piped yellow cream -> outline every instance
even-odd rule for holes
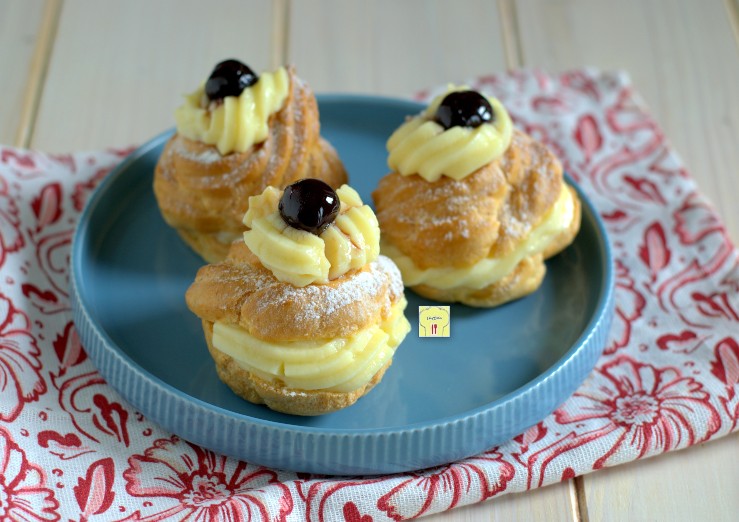
[[[501,257],[487,257],[470,266],[462,267],[436,267],[421,269],[412,260],[393,245],[383,241],[381,245],[381,252],[395,262],[400,270],[405,286],[426,285],[439,289],[460,288],[479,289],[495,283],[510,273],[520,261],[527,257],[544,251],[554,237],[569,228],[575,216],[575,206],[570,188],[563,184],[560,194],[552,208],[541,222],[532,229],[529,235],[513,252]]]
[[[459,180],[501,156],[510,145],[513,129],[511,119],[503,105],[496,98],[486,97],[493,109],[494,119],[475,128],[457,126],[446,129],[434,120],[438,107],[445,96],[451,92],[467,90],[464,86],[450,89],[446,92],[436,97],[422,113],[409,119],[392,134],[386,144],[389,155],[388,166],[394,171],[405,176],[416,174],[431,182],[438,180],[442,175]]]
[[[345,184],[335,192],[341,201],[339,214],[333,223],[318,236],[312,233],[290,227],[279,214],[278,207],[281,191],[269,186],[261,195],[249,197],[249,209],[242,220],[248,229],[244,234],[244,242],[265,267],[269,269],[278,280],[302,287],[315,283],[322,284],[337,278],[350,271],[358,269],[375,260],[379,254],[380,229],[375,215],[368,205],[364,205],[356,191]]]
[[[410,330],[410,325],[403,312],[408,302],[403,298],[392,306],[389,315],[382,323],[364,328],[350,337],[326,340],[274,343],[261,340],[251,335],[241,327],[218,322],[214,324],[212,341],[214,348],[233,358],[241,367],[270,382],[278,381],[290,388],[305,390],[323,390],[343,392],[351,392],[367,384],[378,371],[390,361],[397,347]]]
[[[257,82],[244,90],[239,96],[227,96],[220,102],[208,102],[203,85],[190,94],[185,96],[185,102],[175,112],[177,132],[189,139],[216,146],[221,155],[237,152],[244,152],[267,138],[269,131],[268,121],[270,116],[281,109],[289,93],[290,79],[286,69],[282,67],[273,72],[261,74]]]

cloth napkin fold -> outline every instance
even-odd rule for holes
[[[482,77],[467,84],[501,99],[519,127],[551,147],[596,206],[606,224],[616,262],[616,314],[609,340],[594,372],[567,402],[537,425],[504,444],[464,461],[423,471],[384,477],[326,477],[274,470],[214,454],[163,431],[129,406],[100,376],[86,356],[72,322],[68,296],[70,244],[76,220],[94,186],[131,150],[54,155],[0,146],[0,508],[2,514],[14,520],[306,520],[378,521],[407,519],[550,484],[605,467],[682,448],[736,432],[739,419],[739,257],[715,212],[700,194],[654,120],[648,115],[625,74],[578,70],[554,76],[528,70]],[[437,90],[420,93],[419,99],[428,100]]]

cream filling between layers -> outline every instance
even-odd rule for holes
[[[212,342],[214,348],[231,357],[244,369],[267,381],[284,383],[286,387],[301,390],[321,390],[343,392],[351,392],[367,384],[378,371],[390,361],[396,349],[410,330],[410,325],[403,313],[408,301],[402,299],[393,305],[388,316],[382,323],[365,328],[347,338],[324,340],[274,343],[261,340],[253,336],[241,327],[218,322],[214,324]]]
[[[438,289],[465,288],[476,290],[483,288],[504,278],[525,258],[545,250],[553,238],[569,228],[575,216],[575,207],[571,191],[564,183],[562,189],[553,207],[543,221],[534,227],[527,238],[512,252],[502,257],[487,257],[470,266],[457,268],[451,267],[434,267],[426,269],[419,268],[412,259],[404,254],[395,246],[385,241],[381,241],[381,252],[392,259],[400,269],[405,286],[414,286],[424,284]]]
[[[513,129],[512,120],[503,106],[496,98],[486,97],[493,109],[495,119],[490,123],[485,123],[475,128],[457,126],[445,129],[434,120],[436,112],[443,98],[449,93],[467,89],[462,87],[450,89],[434,99],[425,111],[402,124],[391,136],[387,142],[388,158],[388,166],[394,171],[405,176],[417,174],[430,182],[436,181],[443,175],[458,181],[501,156],[510,145]]]
[[[238,96],[226,96],[221,102],[204,105],[203,100],[207,100],[204,90],[204,85],[185,97],[185,103],[176,109],[175,114],[177,132],[189,139],[216,146],[221,156],[234,152],[245,152],[255,144],[263,142],[269,134],[268,118],[281,109],[289,93],[289,85],[290,79],[286,69],[282,67],[272,73],[263,73],[255,84],[247,88]]]

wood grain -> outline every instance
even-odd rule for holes
[[[739,208],[732,202],[739,190],[737,135],[739,128],[739,0],[631,0],[620,2],[601,0],[464,0],[380,0],[373,2],[330,0],[273,2],[225,0],[208,7],[208,17],[201,2],[175,0],[112,2],[65,0],[56,36],[42,30],[45,5],[42,1],[0,1],[0,69],[3,73],[3,95],[0,99],[0,143],[11,143],[18,129],[33,78],[39,78],[38,114],[30,112],[28,132],[34,131],[32,146],[56,152],[138,143],[173,125],[172,113],[182,94],[198,85],[218,60],[232,56],[244,59],[258,71],[286,59],[319,91],[346,91],[405,96],[429,86],[501,70],[518,64],[561,70],[587,65],[627,69],[705,193],[716,203],[735,240],[739,237]],[[513,494],[427,518],[432,521],[475,520],[597,520],[728,520],[739,511],[738,482],[739,434],[715,442],[646,461],[621,466],[524,494]],[[44,78],[44,59],[51,64]]]
[[[292,1],[289,37],[289,61],[297,66],[299,74],[318,92],[355,92],[407,97],[421,89],[451,82],[460,82],[468,78],[506,68],[506,55],[499,12],[495,3],[475,0],[460,2],[413,0],[398,2],[387,0],[370,2],[329,0],[309,2]],[[429,517],[429,521],[455,521],[488,519],[505,520],[574,520],[569,482],[527,493],[525,500],[519,495],[508,496]]]
[[[520,34],[518,29],[517,10],[514,0],[498,0],[498,8],[501,21],[501,34],[507,69],[513,69],[520,68],[523,64],[523,58],[521,52]]]
[[[26,95],[29,91],[28,82],[38,34],[42,24],[45,3],[37,1],[32,2],[7,1],[0,3],[0,67],[2,82],[2,96],[0,96],[0,143],[7,144],[24,145],[15,138],[21,122]]]
[[[728,13],[730,23],[731,23],[737,45],[739,45],[739,0],[723,0]]]
[[[626,69],[677,150],[681,153],[700,188],[716,205],[734,239],[739,239],[739,210],[734,201],[739,189],[737,137],[739,133],[739,55],[726,8],[722,1],[696,2],[690,0],[641,2],[633,0],[615,3],[601,0],[521,0],[516,4],[524,65],[559,70],[587,65]],[[739,511],[735,503],[736,495],[725,488],[739,483],[739,471],[726,463],[736,463],[739,452],[739,437],[735,437],[678,453],[598,472],[578,479],[582,485],[579,499],[589,520],[728,520]]]
[[[510,494],[481,503],[453,509],[447,512],[422,518],[431,522],[477,522],[482,520],[499,521],[526,521],[579,522],[577,516],[573,511],[571,501],[563,492],[567,490],[567,483],[561,483],[523,493]]]
[[[599,471],[585,477],[585,493],[590,519],[596,521],[653,520],[726,522],[735,521],[739,510],[739,496],[736,489],[739,484],[739,434],[733,434],[722,439],[641,462],[637,462]]]
[[[272,0],[272,21],[271,44],[271,60],[270,67],[274,69],[288,62],[288,51],[290,10],[291,0]]]
[[[626,0],[618,3],[607,0],[521,0],[516,4],[524,65],[559,70],[589,65],[606,69],[621,68],[630,72],[637,89],[642,95],[702,190],[717,207],[735,241],[739,239],[739,206],[734,202],[739,189],[739,177],[736,173],[739,157],[737,138],[739,134],[739,56],[726,8],[721,0],[700,1],[686,0]]]
[[[30,63],[30,67],[15,142],[19,146],[28,147],[31,141],[40,99],[44,86],[52,49],[55,39],[61,6],[61,0],[47,0],[45,6],[39,29],[34,52]]]
[[[259,71],[270,66],[270,40],[271,12],[269,2],[224,0],[205,9],[201,2],[176,0],[112,2],[100,2],[93,0],[70,0],[64,3],[55,44],[34,133],[33,146],[52,152],[56,152],[138,144],[173,126],[173,111],[180,102],[182,94],[193,89],[207,77],[215,63],[230,56],[240,58]]]
[[[373,93],[396,96],[408,96],[421,89],[449,82],[461,82],[474,76],[506,68],[496,3],[483,0],[456,2],[441,0],[380,0],[369,2],[357,0],[317,0],[310,2],[293,1],[290,37],[290,61],[296,65],[299,73],[317,91]]]

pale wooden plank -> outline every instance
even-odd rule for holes
[[[483,0],[468,0],[453,2],[442,0],[381,0],[369,2],[357,0],[317,0],[309,2],[294,1],[291,8],[290,59],[296,66],[300,75],[307,80],[316,91],[369,93],[397,96],[407,96],[421,89],[449,82],[459,82],[473,76],[504,69],[506,64],[496,3]]]
[[[739,0],[724,0],[725,5],[727,10],[737,43],[739,46]]]
[[[29,72],[15,140],[15,144],[22,147],[28,147],[31,141],[39,104],[55,38],[61,7],[61,0],[46,0],[43,15],[39,27],[33,55],[30,62]]]
[[[452,2],[441,0],[384,0],[369,2],[354,0],[318,0],[309,2],[293,1],[290,7],[289,61],[296,66],[300,75],[318,92],[348,92],[400,96],[408,96],[422,89],[506,69],[506,52],[503,39],[503,26],[496,2],[481,0],[468,0]],[[425,518],[430,521],[494,520],[575,520],[571,499],[572,484],[567,482],[521,495],[510,495]],[[515,40],[515,34],[508,35]]]
[[[569,521],[578,522],[577,514],[573,512],[572,500],[569,495],[569,485],[572,481],[561,483],[533,490],[523,493],[509,494],[480,503],[467,506],[424,518],[430,522],[478,522],[483,520],[498,521],[549,521],[564,522]]]
[[[585,494],[590,520],[602,522],[632,520],[668,520],[673,522],[706,520],[714,522],[735,521],[739,512],[739,496],[736,489],[739,484],[739,434],[733,434],[722,439],[648,460],[607,469],[585,477]]]
[[[207,5],[195,0],[160,0],[156,2],[141,0],[106,2],[91,0],[69,0],[64,3],[52,58],[40,105],[32,143],[35,148],[57,152],[141,143],[173,125],[173,111],[180,102],[182,94],[191,90],[207,77],[214,64],[225,58],[236,57],[246,61],[258,72],[270,66],[270,41],[271,11],[269,2],[226,0]]]
[[[734,202],[739,189],[737,137],[739,133],[739,57],[726,8],[721,0],[702,1],[686,0],[626,0],[618,3],[608,0],[522,0],[517,4],[523,57],[527,66],[541,66],[553,71],[587,65],[608,69],[623,68],[630,72],[636,85],[701,188],[718,209],[735,241],[739,239],[739,206]]]
[[[735,95],[739,80],[739,59],[726,6],[719,0],[710,2],[674,1],[621,2],[572,0],[552,2],[541,0],[520,0],[517,5],[524,64],[559,70],[585,65],[627,69],[668,136],[683,157],[702,190],[716,205],[734,239],[739,238],[739,212],[733,200],[739,189],[737,136],[739,132],[739,98]],[[589,475],[582,479],[588,518],[595,520],[730,520],[739,512],[735,492],[739,474],[735,465],[739,451],[739,437],[735,437],[686,451]]]
[[[498,7],[501,20],[501,34],[506,63],[507,68],[511,69],[520,68],[523,63],[523,58],[521,53],[520,36],[518,31],[517,12],[515,0],[498,0]]]
[[[36,40],[41,24],[44,12],[44,1],[4,1],[0,5],[0,71],[3,71],[2,82],[2,96],[0,96],[0,144],[23,145],[16,142],[16,138],[26,97],[32,58],[35,48]]]
[[[271,44],[271,67],[276,68],[288,62],[288,37],[291,0],[272,0],[272,21]]]

